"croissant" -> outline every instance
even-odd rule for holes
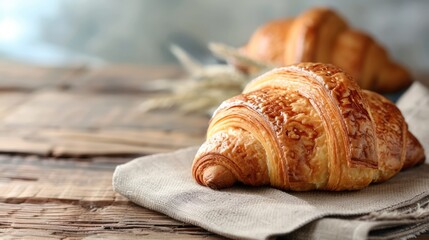
[[[215,112],[208,127],[207,138],[197,152],[192,167],[192,175],[198,183],[214,189],[230,187],[237,182],[253,186],[269,185],[282,190],[304,191],[317,189],[334,191],[362,189],[371,183],[386,181],[401,170],[423,162],[425,157],[422,145],[408,130],[407,125],[399,109],[391,102],[379,94],[361,89],[350,75],[334,65],[318,63],[303,63],[275,69],[262,75],[249,83],[241,94],[223,102]]]
[[[390,59],[386,50],[368,35],[349,27],[343,18],[333,11],[325,8],[313,8],[292,19],[285,19],[272,21],[256,30],[246,45],[240,49],[241,53],[249,57],[279,66],[283,66],[303,62],[316,62],[331,63],[342,68],[354,77],[362,88],[382,92],[390,92],[402,89],[411,84],[412,78],[407,69]],[[243,70],[253,71],[245,66],[240,66]]]

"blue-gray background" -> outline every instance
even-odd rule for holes
[[[296,15],[312,6],[331,6],[346,17],[351,25],[370,33],[388,49],[394,58],[410,67],[414,71],[427,71],[429,64],[429,0],[378,0],[344,1],[322,0],[297,1],[275,0],[270,1],[242,0],[219,0],[215,1],[177,0],[171,1],[149,0],[0,0],[0,60],[10,60],[52,65],[75,64],[124,63],[147,64],[151,65],[177,63],[167,48],[172,43],[177,43],[203,61],[213,61],[206,48],[207,42],[216,41],[235,46],[244,44],[256,27],[272,19]]]

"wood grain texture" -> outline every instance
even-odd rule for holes
[[[124,94],[98,94],[54,91],[38,91],[27,96],[25,101],[2,115],[1,106],[0,109],[0,139],[0,151],[7,152],[33,153],[41,155],[68,156],[113,155],[128,154],[135,155],[149,154],[169,151],[183,147],[200,144],[203,139],[208,121],[208,117],[177,114],[172,112],[154,112],[144,113],[139,107],[145,96]]]
[[[160,239],[170,238],[179,239],[213,239],[219,239],[218,237],[199,228],[173,220],[168,217],[132,204],[120,206],[110,205],[102,207],[74,205],[70,204],[52,203],[45,203],[31,204],[27,203],[15,204],[0,203],[0,212],[7,211],[6,215],[0,215],[0,220],[2,224],[0,227],[0,233],[14,237],[18,237],[48,239],[62,239],[66,238],[85,239],[123,239],[151,238]]]
[[[112,174],[116,165],[131,160],[131,158],[117,157],[112,158],[104,157],[80,159],[41,158],[34,156],[10,156],[2,155],[0,159],[0,233],[13,238],[50,239],[133,239],[142,238],[163,239],[167,238],[182,239],[218,239],[220,238],[200,228],[179,222],[159,213],[137,206],[112,190]]]
[[[152,91],[151,83],[155,80],[164,79],[178,80],[178,78],[184,76],[184,71],[179,67],[175,65],[167,66],[149,66],[125,65],[118,64],[114,65],[107,65],[100,67],[91,69],[87,72],[75,78],[73,82],[70,83],[70,88],[76,91],[83,92],[87,91],[94,92],[122,93],[126,92],[130,94],[147,93]]]
[[[69,88],[70,83],[78,76],[84,75],[89,69],[85,66],[63,67],[52,67],[38,66],[12,62],[0,61],[0,91],[23,91],[27,92],[42,88],[55,88],[62,89]]]
[[[163,93],[154,92],[145,86],[152,79],[176,76],[180,74],[177,68],[158,68],[134,66],[108,66],[96,69],[82,67],[77,69],[40,67],[6,62],[0,62],[0,234],[2,239],[164,239],[220,239],[220,237],[194,226],[176,221],[162,214],[137,206],[112,190],[112,175],[115,167],[130,160],[136,156],[168,151],[201,143],[207,123],[207,117],[184,116],[168,112],[141,113],[138,106],[145,98]]]

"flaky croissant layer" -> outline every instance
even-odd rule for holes
[[[279,66],[284,66],[301,62],[315,62],[332,63],[344,69],[354,77],[362,88],[382,92],[388,92],[400,90],[410,85],[412,78],[408,70],[391,59],[384,47],[367,34],[350,27],[344,18],[331,9],[323,8],[312,8],[294,18],[271,21],[257,29],[245,46],[241,48],[241,52],[249,57]]]
[[[317,63],[303,63],[273,70],[259,77],[248,84],[242,94],[225,101],[217,110],[211,119],[207,134],[207,140],[200,148],[195,157],[192,168],[193,176],[199,184],[218,189],[229,187],[238,182],[254,186],[268,185],[285,190],[304,191],[317,189],[337,191],[361,189],[373,182],[382,182],[392,177],[402,169],[413,166],[424,161],[424,150],[416,138],[409,132],[401,112],[393,103],[376,93],[360,89],[352,77],[334,65]]]

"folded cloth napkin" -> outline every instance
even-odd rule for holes
[[[191,165],[198,147],[193,147],[170,153],[154,155],[139,158],[116,168],[113,178],[113,186],[116,191],[139,205],[165,214],[178,220],[199,226],[213,232],[230,238],[265,239],[272,237],[284,237],[292,239],[365,239],[370,238],[379,239],[402,238],[410,237],[429,229],[429,165],[425,164],[402,172],[387,182],[380,184],[374,184],[360,191],[334,192],[315,191],[309,192],[286,192],[267,187],[256,188],[240,186],[218,191],[198,185],[191,176]],[[415,124],[416,129],[424,133],[417,134],[427,150],[429,149],[428,132],[427,128],[429,91],[419,84],[414,84],[404,96],[414,99],[418,92],[423,92],[418,100],[409,105],[407,99],[401,99],[399,103],[404,113],[410,112],[412,116],[407,119],[411,128]],[[427,104],[415,104],[423,100]],[[427,115],[420,117],[421,112]],[[427,127],[418,127],[423,124]]]

